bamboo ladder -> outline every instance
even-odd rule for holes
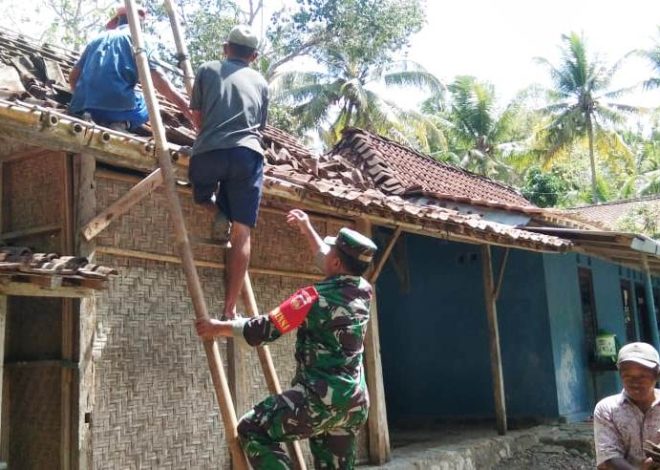
[[[193,305],[196,319],[209,318],[205,300],[194,262],[193,254],[180,203],[176,192],[174,174],[165,133],[149,70],[136,8],[133,0],[125,0],[138,70],[149,114],[156,146],[155,150],[159,163],[159,168],[138,184],[143,186],[136,191],[131,190],[124,198],[130,200],[125,210],[163,183],[176,235],[177,244]],[[237,417],[222,363],[217,343],[212,340],[203,342],[217,398],[224,424],[226,437],[234,467],[240,470],[249,468],[244,454],[238,441],[237,430]],[[192,89],[192,71],[180,30],[172,0],[165,0],[174,34],[180,61],[182,65],[187,90],[190,96]],[[258,347],[258,354],[270,392],[276,394],[283,392],[277,377],[268,346]],[[246,272],[242,293],[242,299],[250,316],[257,316],[257,307],[249,276]],[[298,469],[306,469],[302,452],[298,443],[289,443],[289,451]]]

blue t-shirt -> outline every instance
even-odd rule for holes
[[[88,44],[76,65],[80,72],[80,76],[78,80],[71,100],[70,109],[71,113],[80,113],[86,110],[92,109],[112,111],[127,111],[135,109],[137,101],[141,98],[139,92],[134,89],[139,79],[137,66],[134,58],[132,41],[128,25],[122,25],[115,29],[106,31],[99,35]],[[147,49],[147,54],[150,60],[150,68],[154,69],[153,54]]]

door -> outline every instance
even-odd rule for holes
[[[632,342],[636,341],[637,338],[635,321],[633,313],[633,295],[630,281],[626,280],[621,280],[620,286],[621,292],[623,314],[623,318],[626,332],[626,343]]]

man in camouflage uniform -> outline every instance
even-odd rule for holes
[[[309,438],[316,469],[354,468],[356,455],[356,432],[367,420],[369,402],[362,362],[364,340],[373,288],[362,276],[372,260],[377,247],[370,239],[348,228],[342,228],[335,237],[320,238],[304,212],[296,209],[287,214],[287,223],[299,228],[306,238],[319,266],[327,277],[323,280],[300,290],[267,315],[224,321],[213,319],[197,320],[196,327],[199,335],[207,339],[218,336],[233,336],[255,346],[274,340],[298,327],[295,354],[297,369],[291,388],[281,394],[268,397],[243,416],[238,425],[238,434],[253,468],[271,470],[292,468],[291,462],[279,443]]]

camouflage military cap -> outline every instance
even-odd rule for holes
[[[372,240],[356,231],[345,227],[340,229],[336,237],[325,237],[324,241],[327,245],[334,246],[345,254],[362,262],[369,263],[373,260],[373,256],[377,249],[377,247]]]

